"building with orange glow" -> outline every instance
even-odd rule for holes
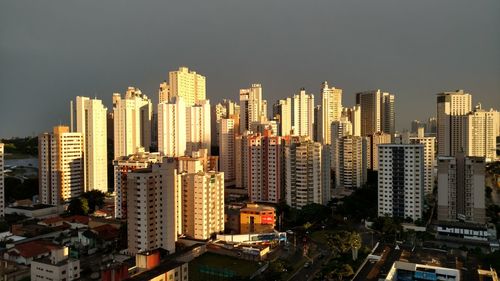
[[[248,203],[246,206],[240,209],[240,234],[253,233],[266,233],[273,232],[276,224],[276,211],[274,207],[264,205]]]
[[[58,205],[80,196],[84,190],[84,142],[82,133],[70,132],[69,127],[65,126],[55,126],[52,133],[44,133],[39,136],[38,144],[39,148],[39,193],[41,204]]]

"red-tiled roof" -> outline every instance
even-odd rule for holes
[[[62,220],[64,219],[59,216],[55,216],[57,217],[53,217],[42,220],[41,222],[48,225],[51,224],[58,223],[56,222],[64,221]]]
[[[49,253],[53,249],[58,249],[62,247],[48,241],[40,240],[35,240],[24,243],[18,244],[12,248],[8,250],[9,255],[13,255],[14,256],[19,255],[25,258],[35,257],[39,255]]]
[[[74,215],[69,217],[63,218],[63,220],[69,223],[77,223],[84,224],[88,225],[89,221],[89,217],[88,216]]]
[[[109,224],[105,224],[100,226],[99,226],[92,229],[94,231],[98,234],[99,238],[100,238],[107,241],[112,240],[118,238],[119,234],[119,230]]]

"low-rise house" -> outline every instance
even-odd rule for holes
[[[45,219],[37,223],[40,225],[52,227],[59,227],[64,225],[65,224],[69,225],[70,229],[84,228],[88,227],[89,221],[90,220],[88,216],[74,215],[75,216],[63,217],[58,216]]]
[[[38,259],[46,257],[50,255],[51,250],[60,248],[60,246],[49,241],[43,240],[35,240],[27,242],[16,244],[12,247],[6,250],[4,254],[4,259],[10,261],[20,264],[29,265],[34,259]]]

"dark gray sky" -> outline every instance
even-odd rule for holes
[[[317,96],[322,80],[344,90],[344,105],[353,105],[355,92],[377,88],[396,94],[397,129],[408,128],[412,119],[423,119],[435,114],[435,96],[437,92],[462,88],[473,94],[474,103],[481,101],[484,106],[500,108],[500,1],[440,0],[403,1],[399,0],[348,0],[254,0],[250,1],[218,0],[149,1],[99,0],[71,1],[66,0],[46,1],[0,0],[0,137],[22,136],[36,134],[60,123],[68,123],[69,101],[78,95],[96,96],[104,100],[110,109],[112,92],[123,92],[129,84],[139,87],[156,102],[158,84],[167,78],[167,72],[184,64],[207,77],[207,94],[213,104],[223,98],[238,99],[238,90],[254,82],[262,83],[265,97],[271,105],[276,99],[294,94],[302,86]]]

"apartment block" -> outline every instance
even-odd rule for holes
[[[39,152],[39,196],[42,204],[59,205],[72,199],[80,196],[84,191],[84,142],[82,133],[70,132],[68,126],[55,126],[52,133],[44,133],[39,136],[38,144]]]
[[[378,215],[383,216],[387,215],[393,217],[405,218],[410,218],[415,221],[421,219],[423,210],[424,166],[424,146],[421,144],[381,144],[379,148],[378,194]]]
[[[127,176],[127,195],[128,253],[133,254],[140,252],[153,250],[159,248],[165,249],[171,253],[175,253],[175,243],[177,237],[181,214],[181,200],[182,196],[180,175],[177,172],[177,164],[174,158],[164,158],[162,162],[153,164],[149,168],[131,171]]]
[[[301,208],[312,203],[327,204],[324,202],[322,176],[322,145],[317,142],[313,142],[306,137],[293,137],[285,147],[285,175],[286,201],[288,205],[294,208]]]
[[[107,165],[107,109],[103,104],[101,100],[78,96],[77,95],[75,112],[71,113],[72,117],[76,114],[76,127],[75,132],[79,132],[83,135],[84,149],[84,187],[85,191],[98,190],[106,193],[108,190]],[[73,131],[73,123],[71,128]]]
[[[356,104],[361,107],[361,136],[367,136],[379,132],[383,132],[392,135],[395,133],[395,95],[386,92],[382,92],[381,89],[377,90],[362,92],[356,94]]]
[[[170,100],[175,97],[181,97],[184,99],[186,106],[191,106],[195,105],[198,101],[206,100],[206,77],[201,75],[194,71],[190,70],[186,67],[179,67],[178,71],[169,71],[169,81],[168,88],[166,86],[165,89],[168,89],[168,100]]]
[[[488,162],[497,160],[497,140],[496,142],[499,117],[499,112],[492,109],[488,110],[482,109],[481,104],[478,104],[473,111],[464,116],[464,127],[465,139],[464,150],[467,156],[485,157]]]
[[[211,121],[210,104],[209,100],[199,100],[192,106],[186,108],[186,154],[188,155],[197,150],[202,149],[207,149],[209,151],[211,147]]]
[[[367,164],[367,168],[374,171],[378,171],[378,166],[379,162],[378,159],[379,155],[378,146],[381,144],[387,144],[391,143],[391,135],[386,133],[381,132],[377,132],[368,136],[367,161],[368,160]]]
[[[262,88],[261,84],[252,84],[250,88],[246,89],[240,89],[239,98],[240,96],[240,116],[239,120],[240,126],[240,134],[241,134],[250,129],[251,124],[258,121],[263,120],[267,120],[267,101],[262,99]]]
[[[462,90],[456,90],[458,91],[439,93],[437,96],[437,132],[438,152],[438,156],[453,156],[464,149],[466,135],[464,125],[464,116],[470,112],[472,108],[472,96]]]
[[[121,97],[120,93],[113,93],[113,106],[114,150],[114,158],[125,156],[136,153],[141,146],[148,152],[151,145],[152,107],[151,100],[137,88],[133,87],[128,87],[124,97]]]
[[[300,136],[308,136],[312,141],[314,133],[313,131],[314,119],[314,95],[306,93],[305,89],[303,87],[299,92],[299,93],[293,96],[292,101],[292,125],[293,135]]]
[[[186,105],[183,97],[176,97],[171,99],[168,103],[166,102],[158,104],[158,151],[163,155],[169,157],[176,157],[185,155],[187,142],[187,129],[188,127],[186,117]]]
[[[273,106],[273,117],[277,120],[278,124],[278,130],[277,134],[280,136],[287,136],[291,134],[292,130],[292,98],[285,98],[287,99],[278,100]]]
[[[269,202],[278,203],[284,194],[284,183],[282,179],[283,170],[282,165],[284,150],[283,142],[280,136],[272,136],[270,131],[266,130],[263,135],[259,134],[255,134],[249,137],[247,142],[248,146],[243,148],[248,150],[248,193],[250,200],[260,202]]]
[[[143,148],[136,153],[128,156],[123,156],[113,161],[114,173],[114,189],[115,197],[114,195],[115,207],[115,217],[123,219],[127,218],[127,180],[128,174],[136,170],[143,169],[150,167],[152,164],[161,162],[162,158],[159,153],[155,153],[145,152]]]
[[[182,173],[182,233],[192,238],[204,240],[209,239],[212,235],[224,231],[224,173],[215,171],[193,173]]]
[[[417,136],[409,138],[410,144],[422,144],[424,147],[424,191],[426,195],[431,194],[433,190],[435,177],[434,169],[434,165],[436,157],[435,151],[436,139],[435,137],[424,136],[424,127],[420,127],[416,130],[418,131]]]
[[[80,279],[80,261],[76,259],[69,257],[69,247],[62,247],[51,250],[50,256],[42,259],[34,260],[31,263],[31,280],[36,281],[46,281],[65,280],[69,281],[76,280]]]
[[[236,150],[235,143],[237,131],[236,124],[236,120],[232,119],[221,119],[219,129],[219,144],[220,166],[220,171],[224,172],[225,178],[227,185],[231,185],[235,184],[236,176]]]
[[[331,123],[334,121],[339,121],[341,117],[342,113],[342,89],[337,89],[334,87],[329,87],[328,82],[326,81],[322,83],[321,96],[321,112],[320,117],[321,118],[317,119],[318,123],[318,128],[321,133],[318,140],[323,144],[331,144]]]
[[[455,157],[438,157],[438,206],[437,210],[438,220],[443,221],[461,221],[479,224],[486,224],[485,195],[485,159],[482,157],[468,157],[462,152],[458,152]]]

